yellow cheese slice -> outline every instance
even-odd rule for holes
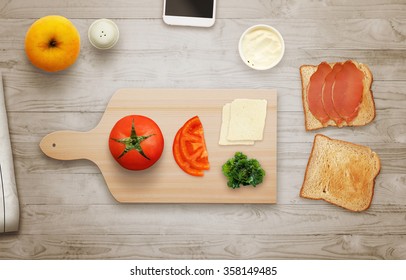
[[[237,141],[239,140],[234,141],[228,140],[227,137],[229,129],[230,117],[230,111],[231,105],[232,104],[228,103],[223,106],[222,115],[222,120],[220,134],[219,145],[254,145],[255,141]]]
[[[228,131],[227,136],[227,140],[232,141],[239,141],[244,140],[255,141],[259,141],[263,139],[263,132],[265,127],[265,123],[267,110],[267,101],[264,99],[235,99],[230,106],[230,118]]]

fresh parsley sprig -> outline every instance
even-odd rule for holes
[[[241,152],[236,152],[233,158],[229,159],[222,167],[222,173],[226,176],[228,180],[227,185],[231,188],[235,189],[240,187],[240,185],[246,186],[251,185],[255,187],[262,182],[265,175],[265,171],[264,170],[256,159],[249,159],[246,155]]]

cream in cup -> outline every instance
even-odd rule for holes
[[[242,35],[239,42],[239,52],[241,57],[245,64],[254,69],[259,70],[267,70],[277,65],[283,57],[285,48],[284,41],[280,33],[273,27],[266,25],[254,25],[246,30]]]

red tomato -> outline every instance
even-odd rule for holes
[[[204,137],[204,133],[202,124],[197,115],[186,122],[177,133],[174,140],[173,147],[173,153],[175,160],[181,169],[187,173],[194,176],[203,176],[203,171],[209,169],[210,165],[208,159],[208,155]]]
[[[154,121],[147,117],[139,115],[129,115],[119,120],[114,126],[111,131],[109,139],[109,148],[112,155],[117,162],[126,169],[133,170],[142,170],[148,168],[158,161],[162,154],[164,146],[164,139],[161,131],[158,125]]]

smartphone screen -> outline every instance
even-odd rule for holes
[[[172,16],[189,17],[210,18],[214,17],[213,13],[214,9],[213,10],[214,0],[166,0],[165,15]]]

